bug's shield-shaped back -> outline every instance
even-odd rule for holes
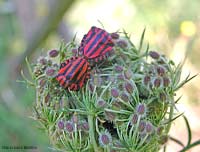
[[[82,38],[81,44],[79,48],[79,50],[83,56],[84,56],[88,59],[95,59],[93,60],[98,61],[97,59],[99,58],[103,59],[106,55],[108,55],[110,51],[112,51],[114,44],[112,41],[112,39],[109,33],[102,29],[98,28],[94,26],[93,26],[85,36],[84,34],[83,40]]]

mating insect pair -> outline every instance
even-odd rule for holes
[[[59,84],[65,88],[69,88],[69,90],[77,91],[78,90],[83,87],[84,83],[86,83],[86,81],[90,76],[90,72],[91,68],[89,60],[94,62],[97,63],[107,57],[110,52],[113,48],[114,44],[111,37],[109,33],[102,29],[93,26],[86,35],[85,34],[78,49],[79,53],[79,55],[78,56],[74,56],[71,58],[62,63],[61,64],[60,69],[56,78],[58,80]]]

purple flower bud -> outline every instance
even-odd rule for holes
[[[72,118],[72,122],[78,124],[78,117],[76,113],[74,114],[73,114]]]
[[[163,133],[164,127],[163,126],[159,126],[156,130],[157,135],[161,135]]]
[[[124,75],[123,74],[119,74],[118,76],[117,74],[117,79],[120,80],[124,80]]]
[[[166,94],[161,92],[159,95],[160,100],[164,102],[164,100],[165,102],[167,98]]]
[[[64,122],[61,120],[59,120],[58,123],[58,128],[60,129],[64,129]]]
[[[146,75],[143,79],[144,86],[145,84],[147,86],[149,83],[151,79],[151,77]]]
[[[91,92],[95,91],[94,90],[94,86],[92,82],[90,81],[88,84],[88,90]]]
[[[112,87],[111,92],[112,97],[117,98],[119,96],[119,92],[117,88],[113,88]]]
[[[39,83],[40,88],[43,88],[46,84],[47,80],[45,79],[41,79],[40,78]]]
[[[51,98],[50,94],[49,93],[45,96],[45,100],[44,98],[45,103],[49,103]]]
[[[150,51],[149,54],[149,56],[153,58],[154,59],[159,59],[160,55],[158,52],[154,51]]]
[[[153,83],[154,87],[158,88],[159,86],[160,88],[161,83],[161,79],[158,77],[154,79]]]
[[[146,122],[144,121],[140,121],[139,126],[138,130],[139,128],[139,132],[143,132],[144,131],[146,126]]]
[[[79,51],[75,48],[74,47],[71,51],[74,57],[77,53]]]
[[[132,71],[129,69],[124,72],[124,77],[129,80],[129,78],[130,80],[133,75]]]
[[[39,57],[38,62],[42,65],[46,65],[47,63],[47,59],[43,57]]]
[[[116,109],[121,109],[122,105],[121,105],[120,101],[116,100],[115,99],[112,103],[113,108],[115,109],[118,108]]]
[[[105,111],[105,115],[106,119],[110,121],[114,121],[116,117],[115,113],[107,111]]]
[[[149,135],[150,134],[153,132],[153,126],[151,122],[147,122],[146,125],[146,131]]]
[[[128,93],[122,92],[120,96],[120,97],[124,102],[128,102],[129,100],[129,96],[126,94]]]
[[[131,118],[130,122],[132,126],[136,125],[138,121],[138,115],[137,114],[133,114]]]
[[[166,144],[168,140],[168,136],[166,135],[162,135],[159,140],[159,142],[161,145]]]
[[[84,121],[81,123],[81,128],[82,130],[87,132],[88,130],[89,132],[89,126],[88,122]]]
[[[97,102],[97,107],[101,108],[105,108],[107,105],[107,104],[103,99],[99,99]]]
[[[163,67],[159,66],[155,69],[157,70],[157,74],[161,76],[163,76],[165,73],[165,69]]]
[[[115,33],[111,33],[112,40],[113,39],[118,39],[119,37],[119,33],[118,35],[115,31]]]
[[[53,68],[47,68],[45,72],[45,73],[47,77],[52,78],[56,76],[56,70]]]
[[[126,48],[128,45],[127,41],[123,40],[119,40],[118,39],[117,44],[120,48]]]
[[[136,111],[138,115],[145,116],[147,111],[147,109],[146,104],[142,103],[139,103],[136,108]]]
[[[115,65],[114,68],[116,72],[122,72],[123,71],[123,67],[119,65]]]
[[[68,133],[70,133],[74,131],[74,125],[71,121],[67,121],[65,124],[65,128]]]
[[[109,132],[108,131],[104,131],[106,132],[100,133],[99,138],[99,144],[103,147],[105,147],[111,144],[112,142],[112,138]]]
[[[58,56],[59,52],[58,51],[54,49],[55,50],[51,50],[48,52],[49,56],[53,58]]]
[[[124,86],[126,90],[129,94],[132,94],[134,89],[133,85],[129,82],[126,82]]]
[[[163,77],[163,83],[164,87],[168,87],[170,83],[170,79],[167,77]]]

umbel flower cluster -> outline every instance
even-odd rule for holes
[[[36,101],[34,107],[34,119],[40,122],[42,128],[48,135],[53,149],[57,151],[90,152],[155,152],[162,148],[166,143],[168,139],[168,135],[172,122],[181,114],[175,111],[175,106],[178,100],[175,100],[175,92],[191,79],[189,76],[180,83],[180,79],[182,64],[176,65],[164,55],[156,51],[149,50],[149,45],[145,48],[142,47],[145,29],[142,34],[140,44],[138,48],[130,41],[130,37],[126,32],[118,33],[110,33],[114,43],[113,50],[109,57],[101,62],[95,65],[91,70],[89,79],[79,91],[71,91],[60,86],[56,78],[61,63],[73,55],[76,57],[79,45],[73,40],[67,44],[62,43],[59,49],[49,51],[46,56],[40,56],[37,61],[32,66],[28,62],[28,67],[33,79],[33,83],[26,79],[27,82],[33,85],[36,91]]]

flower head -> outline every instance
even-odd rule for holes
[[[154,51],[150,51],[149,54],[149,56],[153,58],[154,59],[159,59],[160,55],[158,52]]]
[[[72,121],[67,121],[65,124],[65,130],[69,133],[73,132],[74,130],[74,125]]]
[[[54,49],[55,50],[50,50],[48,53],[49,57],[52,57],[53,58],[58,56],[59,52],[58,51]]]
[[[136,108],[136,113],[141,116],[144,117],[145,116],[147,111],[147,107],[146,104],[142,103],[139,103]]]

